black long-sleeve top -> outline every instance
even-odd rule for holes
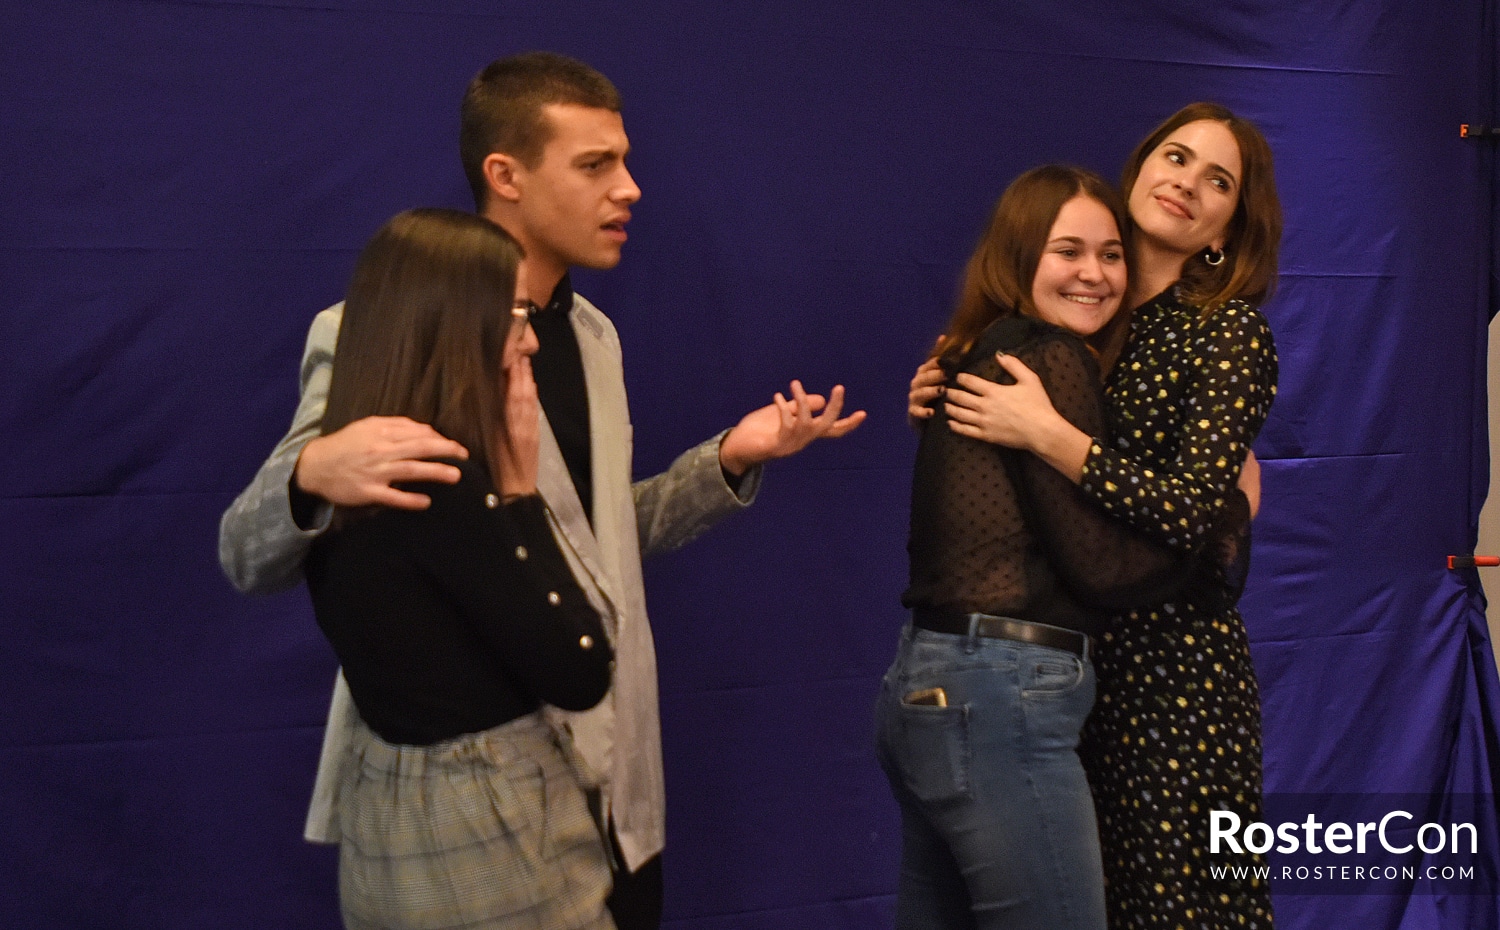
[[[463,475],[457,484],[422,483],[409,488],[431,496],[432,506],[425,511],[379,510],[323,535],[314,545],[305,568],[318,623],[338,656],[359,714],[375,733],[390,743],[423,745],[496,726],[535,710],[542,701],[570,710],[585,710],[600,701],[610,686],[613,654],[600,619],[577,585],[551,533],[540,497],[533,495],[502,504],[487,474],[474,464],[457,462]]]
[[[1184,583],[1195,566],[1196,557],[1153,542],[1107,514],[1068,479],[1034,455],[957,435],[948,428],[942,400],[923,429],[915,466],[909,543],[910,584],[902,599],[904,605],[1001,615],[1093,633],[1103,614],[1164,601]],[[990,325],[956,365],[945,365],[951,389],[957,372],[967,372],[1000,383],[1014,383],[995,358],[997,350],[1017,357],[1038,374],[1059,414],[1091,436],[1108,435],[1099,372],[1094,358],[1078,337],[1044,322],[1023,316],[1006,316]]]

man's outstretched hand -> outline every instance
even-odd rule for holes
[[[403,482],[426,482],[457,483],[461,474],[453,465],[423,460],[438,457],[468,459],[467,449],[442,435],[430,426],[404,417],[369,417],[350,423],[335,432],[309,440],[295,466],[293,482],[298,489],[335,505],[350,507],[376,505],[415,510],[425,509],[432,501],[425,495],[397,490],[391,484]]]
[[[835,386],[826,400],[822,395],[806,393],[800,381],[793,380],[790,386],[791,400],[778,391],[773,403],[747,414],[722,440],[719,451],[720,465],[733,476],[741,476],[751,467],[796,454],[816,439],[842,437],[860,425],[867,416],[863,409],[840,419],[844,401],[843,385]]]

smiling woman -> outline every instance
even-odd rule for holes
[[[1163,252],[1181,262],[1203,247],[1205,240],[1212,252],[1221,252],[1226,240],[1226,227],[1238,201],[1238,178],[1242,169],[1239,149],[1233,136],[1224,124],[1207,120],[1188,123],[1170,134],[1144,162],[1130,193],[1130,208],[1139,234],[1138,247],[1152,253]]]
[[[1102,202],[1079,194],[1066,202],[1059,211],[1037,267],[1032,287],[1032,299],[1039,317],[1047,322],[1081,336],[1092,335],[1107,323],[1118,310],[1126,289],[1126,271],[1124,247],[1115,217]]]
[[[1267,298],[1275,280],[1281,230],[1281,211],[1273,174],[1273,156],[1263,135],[1252,125],[1216,103],[1194,103],[1175,114],[1142,142],[1128,163],[1122,179],[1132,220],[1136,225],[1137,263],[1127,306],[1135,307],[1175,285],[1190,303],[1211,310],[1234,298],[1257,304]]]
[[[1103,877],[1093,803],[1076,747],[1095,694],[1089,642],[1107,612],[1164,598],[1189,581],[1195,564],[1111,521],[1066,479],[1036,456],[975,440],[967,391],[949,390],[924,428],[913,478],[909,585],[902,602],[913,611],[877,703],[880,758],[902,812],[903,861],[897,906],[897,928],[980,927],[1008,930],[1102,930],[1106,924]],[[1035,369],[1070,422],[1083,429],[1104,429],[1102,390],[1094,357],[1079,337],[1096,332],[1118,309],[1126,291],[1123,202],[1105,181],[1082,169],[1047,165],[1021,175],[1002,196],[968,267],[963,296],[934,358],[952,387],[1009,381],[996,352],[1017,356]]]
[[[1209,873],[1206,810],[1225,810],[1258,820],[1262,789],[1259,689],[1243,623],[1235,607],[1249,566],[1249,534],[1224,534],[1223,528],[1248,518],[1250,502],[1240,485],[1248,450],[1268,415],[1276,391],[1277,359],[1270,329],[1254,303],[1267,297],[1276,274],[1281,217],[1269,147],[1256,127],[1214,103],[1195,103],[1174,114],[1138,145],[1122,175],[1138,237],[1129,293],[1129,334],[1106,385],[1111,436],[1091,435],[1070,417],[1043,373],[1012,357],[1002,363],[1017,383],[1008,387],[960,375],[958,383],[976,393],[947,392],[952,430],[1042,457],[1118,520],[1183,553],[1201,552],[1205,574],[1219,574],[1166,603],[1133,609],[1104,623],[1096,642],[1099,700],[1080,747],[1098,809],[1112,927],[1190,926],[1268,930],[1273,918],[1263,861],[1247,850],[1229,881]],[[911,415],[920,423],[943,375],[926,365],[912,382]]]

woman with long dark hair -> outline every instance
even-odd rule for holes
[[[1188,579],[1193,562],[1113,521],[1060,474],[1034,455],[977,441],[945,427],[947,412],[938,402],[935,421],[924,427],[913,479],[909,585],[902,602],[913,611],[877,704],[879,756],[902,812],[903,848],[896,925],[903,930],[980,927],[1010,930],[1103,930],[1105,923],[1101,865],[1092,802],[1076,747],[1095,692],[1089,641],[1108,612],[1164,599]],[[1009,380],[996,353],[1022,359],[1041,378],[1066,418],[1087,432],[1106,432],[1098,366],[1083,340],[1110,321],[1126,292],[1124,205],[1109,185],[1089,171],[1045,165],[1021,175],[1003,194],[968,266],[963,293],[934,359],[948,385],[956,378]]]
[[[374,508],[337,511],[334,529],[317,540],[306,566],[318,623],[337,653],[361,719],[340,783],[340,901],[348,928],[613,928],[604,904],[612,883],[607,856],[564,740],[538,714],[542,702],[577,711],[596,705],[610,685],[613,652],[599,615],[577,585],[553,537],[536,488],[539,410],[529,362],[538,345],[515,277],[521,249],[498,226],[476,215],[431,209],[401,213],[377,232],[359,259],[345,304],[323,432],[367,416],[404,416],[430,425],[470,450],[458,484],[424,483],[412,487],[432,498],[424,512]]]
[[[1262,819],[1261,719],[1258,687],[1242,619],[1235,608],[1248,564],[1248,546],[1206,544],[1206,533],[1224,509],[1249,506],[1236,489],[1245,465],[1253,476],[1245,486],[1258,499],[1258,467],[1248,452],[1268,414],[1276,390],[1277,362],[1271,330],[1257,308],[1274,286],[1282,221],[1270,147],[1256,126],[1215,103],[1195,103],[1172,115],[1136,147],[1122,175],[1137,249],[1126,306],[1134,310],[1104,353],[1120,352],[1106,383],[1111,438],[1067,422],[1042,380],[1012,359],[1001,363],[1018,382],[1010,387],[961,377],[958,391],[946,390],[947,419],[953,430],[970,437],[1029,451],[1047,462],[1117,519],[1182,552],[1202,548],[1222,567],[1223,584],[1112,618],[1096,640],[1099,699],[1086,729],[1082,749],[1100,818],[1111,927],[1249,928],[1266,930],[1273,924],[1268,885],[1252,868],[1239,879],[1214,866],[1261,866],[1259,856],[1211,856],[1208,838],[1209,811],[1229,809],[1246,821]],[[913,381],[909,409],[914,418],[928,418],[944,377],[927,364]]]

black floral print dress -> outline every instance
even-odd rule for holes
[[[1232,810],[1245,822],[1262,819],[1262,744],[1258,687],[1241,616],[1224,598],[1186,597],[1181,601],[1138,610],[1111,619],[1097,642],[1098,697],[1080,748],[1098,810],[1111,930],[1130,928],[1271,928],[1269,884],[1251,870],[1236,879],[1234,869],[1264,867],[1263,857],[1209,853],[1209,810]],[[1246,453],[1267,417],[1276,390],[1277,360],[1269,327],[1258,309],[1233,300],[1202,321],[1201,312],[1169,291],[1135,311],[1128,346],[1106,382],[1107,406],[1116,437],[1108,449],[1095,442],[1085,465],[1082,487],[1112,514],[1175,547],[1202,545],[1220,509],[1245,500],[1234,486]],[[1248,563],[1248,546],[1224,556],[1232,604]]]

